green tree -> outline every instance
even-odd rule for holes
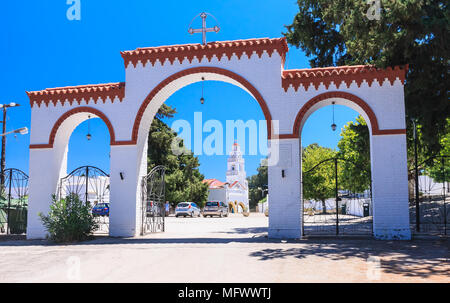
[[[338,157],[348,161],[340,161],[339,180],[340,187],[356,192],[363,192],[370,188],[371,171],[370,152],[370,141],[369,130],[365,121],[362,116],[358,116],[355,122],[351,121],[345,125],[340,134],[341,138],[338,143]]]
[[[367,13],[371,6],[362,0],[298,0],[299,11],[292,23],[284,34],[290,44],[301,48],[311,58],[310,63],[312,67],[321,67],[337,65],[372,64],[382,67],[410,64],[405,87],[406,110],[407,116],[416,118],[422,127],[422,135],[425,149],[430,155],[439,153],[441,148],[440,139],[446,132],[446,118],[450,116],[450,102],[448,102],[448,90],[450,86],[448,74],[450,50],[448,41],[449,33],[449,13],[447,1],[429,0],[381,0],[382,8],[379,20],[369,20]],[[408,127],[411,130],[411,120],[407,119]]]
[[[445,135],[441,137],[440,143],[442,147],[440,157],[438,156],[435,158],[425,162],[426,165],[424,169],[426,175],[428,175],[432,178],[437,182],[441,183],[446,182],[450,182],[450,131]],[[447,127],[450,128],[450,118],[447,118]]]
[[[179,147],[185,150],[185,153],[175,153],[172,149],[172,145],[178,134],[172,130],[167,124],[162,121],[163,118],[172,118],[176,112],[176,110],[164,104],[159,110],[151,125],[148,141],[148,169],[149,171],[156,166],[163,165],[166,167],[166,200],[173,203],[185,201],[191,201],[196,203],[202,208],[208,197],[208,186],[202,183],[204,176],[200,173],[198,168],[200,165],[198,158],[187,151],[182,140],[178,137]]]
[[[332,149],[319,146],[319,145],[315,143],[308,146],[302,150],[302,164],[303,198],[309,200],[314,200],[321,201],[323,212],[326,213],[326,199],[330,198],[335,196],[335,170],[334,161],[328,161],[318,165],[323,161],[336,157],[337,153]]]
[[[249,204],[250,208],[256,207],[259,201],[266,197],[268,193],[267,188],[268,190],[268,169],[267,165],[260,165],[257,169],[257,174],[251,176],[247,178],[249,189]]]

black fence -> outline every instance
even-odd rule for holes
[[[7,234],[22,234],[26,233],[27,221],[28,195],[28,182],[29,178],[27,174],[18,169],[11,168],[5,170],[3,174],[0,174],[0,233]]]
[[[107,234],[109,233],[109,213],[110,205],[109,201],[110,187],[110,180],[109,175],[99,168],[91,166],[83,166],[74,170],[65,177],[60,179],[57,195],[59,199],[63,199],[68,196],[73,195],[77,195],[80,199],[91,206],[91,210],[99,227],[95,232]]]
[[[444,155],[440,155],[428,159],[417,164],[417,170],[415,167],[409,171],[409,183],[410,203],[409,201],[411,230],[415,234],[421,234],[450,235],[450,210],[449,206],[450,198],[450,189],[449,185],[450,179],[450,156]]]
[[[322,161],[303,173],[302,181],[303,187],[302,208],[303,206],[303,235],[373,235],[373,222],[370,171],[359,167],[351,161],[340,158],[331,158],[326,160]],[[316,198],[312,200],[310,196],[321,196],[321,199]],[[357,178],[359,182],[355,181]]]

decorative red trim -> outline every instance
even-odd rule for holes
[[[39,107],[43,102],[47,107],[51,101],[55,107],[59,101],[63,106],[66,98],[71,106],[76,99],[79,106],[83,98],[88,104],[92,97],[96,105],[99,99],[102,99],[104,104],[109,96],[113,103],[116,96],[122,101],[125,95],[125,82],[113,83],[92,85],[74,86],[55,88],[48,88],[44,90],[38,91],[26,92],[29,97],[31,108],[36,103]]]
[[[278,139],[294,139],[299,137],[294,134],[281,134],[277,136],[280,138]]]
[[[264,99],[257,89],[244,78],[237,74],[228,70],[216,67],[196,67],[194,68],[190,68],[176,73],[170,76],[158,84],[148,95],[141,105],[136,116],[132,133],[132,142],[137,143],[139,127],[143,116],[146,109],[157,93],[172,82],[182,77],[189,75],[200,73],[212,73],[226,76],[238,82],[248,90],[258,102],[263,112],[267,122],[268,138],[271,139],[271,124],[272,118],[268,107]]]
[[[240,60],[244,52],[249,59],[253,53],[256,53],[260,59],[265,50],[271,57],[274,51],[278,52],[282,58],[283,64],[288,48],[286,38],[278,38],[274,39],[264,38],[255,39],[228,41],[210,42],[205,45],[197,44],[190,44],[166,46],[143,48],[139,48],[135,50],[121,52],[126,68],[130,62],[135,68],[140,60],[145,68],[148,61],[153,65],[159,60],[162,66],[167,60],[172,64],[177,60],[181,63],[186,58],[191,64],[194,57],[201,62],[205,56],[209,62],[215,55],[220,61],[224,55],[230,60],[234,53]]]
[[[378,132],[374,135],[393,135],[402,134],[406,134],[406,129],[388,129],[384,130],[378,130]]]
[[[370,65],[358,65],[356,66],[347,66],[291,70],[286,70],[282,72],[282,86],[286,92],[291,85],[296,92],[301,85],[307,91],[311,84],[317,89],[322,83],[327,90],[332,82],[339,88],[342,83],[344,82],[348,88],[354,80],[359,87],[365,79],[370,87],[376,79],[381,86],[386,79],[388,79],[392,86],[394,82],[398,78],[403,84],[408,67],[407,65],[402,67],[396,66],[393,68],[389,67],[385,69],[378,69]]]
[[[100,118],[104,121],[108,128],[110,135],[110,145],[126,145],[128,141],[115,141],[115,134],[114,129],[110,121],[105,114],[95,108],[83,106],[84,107],[80,107],[74,108],[64,113],[55,123],[50,133],[49,138],[48,144],[34,144],[30,145],[30,149],[36,149],[53,148],[54,142],[57,132],[59,128],[66,119],[75,114],[84,112],[93,114]]]
[[[367,115],[370,121],[372,131],[372,135],[387,135],[402,134],[406,134],[406,129],[392,129],[380,130],[379,127],[378,121],[373,111],[368,104],[358,97],[352,94],[345,92],[337,92],[331,92],[323,93],[311,99],[301,108],[296,117],[293,128],[292,134],[283,134],[279,135],[279,139],[291,139],[300,137],[300,125],[303,120],[305,115],[311,107],[320,102],[327,99],[334,98],[342,98],[353,102],[359,106]]]

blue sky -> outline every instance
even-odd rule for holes
[[[296,1],[291,0],[227,1],[206,1],[94,0],[81,0],[81,21],[69,21],[65,15],[69,7],[64,0],[5,1],[0,12],[0,49],[1,63],[0,84],[0,103],[19,102],[21,107],[8,110],[7,130],[30,125],[30,106],[25,91],[38,90],[51,87],[124,81],[125,75],[120,51],[134,49],[139,47],[201,42],[201,36],[187,34],[187,28],[192,18],[203,10],[211,13],[220,21],[221,31],[217,34],[208,34],[208,40],[228,40],[264,37],[281,37],[285,25],[291,23],[297,11]],[[205,106],[199,104],[201,88],[198,83],[178,91],[167,100],[167,104],[176,107],[178,112],[176,118],[192,121],[195,111],[202,111],[204,120],[215,119],[220,121],[241,119],[245,121],[250,119],[263,120],[264,116],[256,101],[239,88],[225,83],[206,82],[205,87]],[[93,139],[88,142],[85,138],[88,123],[81,124],[72,135],[69,146],[69,170],[82,165],[95,165],[109,172],[109,136],[105,125],[98,118],[89,121]],[[326,107],[313,114],[308,120],[303,131],[303,144],[317,143],[334,148],[339,140],[339,131],[331,132],[331,107]],[[19,168],[28,173],[29,135],[21,136],[7,138],[6,166]],[[226,159],[222,156],[200,156],[201,172],[208,178],[225,179]],[[286,68],[309,68],[308,60],[300,50],[290,47]],[[340,127],[357,116],[356,112],[344,107],[336,106],[336,124]],[[247,175],[255,174],[261,156],[247,156]]]

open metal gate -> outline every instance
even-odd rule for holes
[[[450,156],[445,156],[441,155],[430,158],[417,165],[417,171],[414,167],[410,172],[411,177],[410,182],[410,216],[411,230],[416,233],[420,233],[440,235],[450,235],[450,189],[449,185],[450,179]]]
[[[29,178],[27,174],[18,169],[11,168],[5,170],[3,174],[0,174],[0,233],[13,234],[21,234],[26,233],[27,219],[28,195],[28,182]]]
[[[60,179],[60,182],[58,190],[58,198],[61,199],[71,195],[76,195],[83,201],[91,206],[92,210],[91,210],[97,222],[99,227],[96,233],[109,233],[109,213],[110,205],[109,201],[110,185],[110,180],[109,175],[99,168],[91,166],[83,166],[74,170],[65,177]]]
[[[373,230],[372,203],[371,190],[371,176],[370,171],[358,168],[356,164],[348,160],[339,158],[330,158],[319,163],[307,171],[303,173],[302,181],[303,225],[303,235],[373,235]],[[355,182],[355,178],[359,178],[359,182]],[[321,197],[313,199],[313,197]]]
[[[157,166],[150,171],[150,173],[142,178],[141,192],[142,202],[142,209],[141,207],[142,216],[141,235],[144,235],[148,233],[163,232],[165,231],[165,166]]]

